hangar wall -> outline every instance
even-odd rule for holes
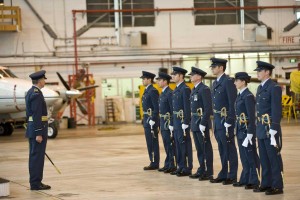
[[[161,66],[171,70],[172,64],[182,65],[187,69],[193,65],[207,68],[209,57],[216,55],[228,56],[230,51],[232,56],[240,57],[244,53],[256,53],[258,57],[259,53],[270,53],[265,59],[270,61],[277,67],[275,73],[284,76],[283,68],[297,65],[289,62],[289,58],[297,57],[299,53],[300,25],[287,32],[283,32],[284,27],[297,18],[295,9],[263,9],[258,12],[258,20],[263,22],[272,28],[272,39],[267,39],[263,41],[255,41],[254,31],[258,24],[245,24],[246,40],[243,40],[243,32],[240,25],[194,25],[194,16],[192,11],[168,12],[156,12],[155,27],[125,27],[120,30],[122,35],[141,31],[147,33],[147,45],[139,47],[108,45],[95,45],[97,38],[115,36],[115,28],[92,28],[78,38],[79,68],[84,64],[89,64],[89,71],[93,73],[97,84],[102,87],[103,80],[110,79],[130,78],[134,87],[142,70],[146,70],[156,73]],[[48,1],[30,0],[30,2],[45,21],[51,26],[58,36],[58,40],[51,38],[43,28],[41,23],[23,0],[14,0],[12,6],[19,6],[22,10],[22,18],[23,30],[19,32],[0,32],[0,65],[8,66],[21,78],[29,79],[28,75],[38,66],[48,71],[48,82],[58,82],[55,72],[59,71],[65,78],[74,72],[73,21],[72,10],[86,10],[86,0],[72,0],[72,2],[64,0],[52,0]],[[166,0],[162,1],[154,0],[155,8],[193,8],[193,0]],[[271,0],[267,1],[258,1],[258,6],[290,6],[300,4],[294,0]],[[104,104],[103,89],[97,89],[96,115],[104,116]],[[79,12],[76,16],[77,30],[87,23],[87,15]],[[255,58],[250,62],[240,62],[241,64],[255,65]],[[5,0],[5,5],[10,5],[10,1]],[[239,67],[233,64],[229,68]]]

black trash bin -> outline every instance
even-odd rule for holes
[[[68,118],[68,127],[69,129],[73,129],[76,128],[76,122],[74,118]]]

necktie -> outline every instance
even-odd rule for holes
[[[262,85],[259,85],[258,90],[260,91],[262,89]]]

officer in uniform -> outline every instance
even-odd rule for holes
[[[207,73],[200,69],[193,67],[192,66],[190,75],[191,77],[191,81],[194,85],[193,89],[190,96],[191,108],[191,130],[193,133],[194,141],[196,148],[197,152],[197,156],[199,164],[199,167],[196,173],[189,176],[190,178],[202,180],[210,180],[213,175],[213,151],[209,131],[211,128],[211,124],[210,115],[212,115],[212,102],[210,88],[203,84],[202,80]]]
[[[184,80],[185,74],[188,72],[184,69],[179,67],[173,67],[172,78],[176,84],[176,88],[173,92],[172,100],[173,110],[173,123],[174,127],[172,126],[169,127],[171,131],[174,131],[175,144],[176,148],[177,162],[178,167],[177,170],[171,173],[172,175],[183,176],[190,176],[193,166],[192,147],[189,124],[190,124],[191,113],[190,104],[189,100],[191,91],[189,87],[185,84]]]
[[[258,174],[260,170],[259,163],[259,158],[256,149],[256,141],[255,110],[255,98],[254,96],[247,87],[247,85],[250,81],[251,77],[245,72],[239,72],[235,74],[235,83],[236,87],[239,91],[239,93],[235,103],[236,115],[236,133],[240,155],[240,159],[243,167],[240,177],[239,181],[233,184],[233,186],[238,187],[245,186],[245,189],[253,189],[258,188],[259,184]]]
[[[282,109],[281,103],[282,95],[282,91],[280,86],[271,80],[272,71],[275,67],[267,62],[257,61],[257,68],[254,70],[257,71],[257,76],[261,83],[258,88],[256,96],[257,101],[256,106],[257,125],[256,130],[258,141],[260,159],[262,170],[262,174],[261,187],[254,189],[254,192],[265,192],[266,196],[267,195],[283,194],[283,167],[282,158],[280,153],[282,145],[282,135],[280,121],[281,121]]]
[[[164,167],[161,168],[157,171],[168,173],[175,171],[176,169],[174,157],[175,153],[175,149],[173,139],[173,133],[171,133],[169,129],[169,125],[171,125],[172,127],[173,121],[172,95],[172,91],[168,86],[170,82],[171,76],[165,73],[161,72],[159,72],[159,77],[156,78],[158,84],[161,89],[162,87],[162,92],[159,98],[159,104],[160,128],[166,154],[166,158],[164,163]]]
[[[146,71],[142,71],[142,76],[139,78],[142,78],[143,85],[145,86],[145,90],[143,95],[142,98],[142,105],[144,117],[143,118],[143,123],[146,140],[147,146],[150,162],[149,166],[144,167],[144,170],[155,170],[159,168],[159,161],[160,157],[159,150],[158,133],[159,119],[159,94],[156,88],[154,88],[152,84],[155,76],[155,74]]]
[[[47,190],[51,188],[50,186],[42,183],[43,176],[44,162],[47,140],[48,127],[47,108],[45,100],[42,92],[41,91],[45,84],[45,71],[41,70],[32,74],[29,76],[32,80],[33,85],[27,93],[25,98],[26,102],[26,118],[28,123],[26,133],[26,137],[29,141],[29,158],[30,190]]]
[[[218,183],[223,182],[224,185],[232,184],[236,182],[237,176],[238,160],[237,156],[237,152],[235,144],[234,133],[235,113],[234,104],[237,96],[237,92],[236,88],[232,79],[225,74],[227,60],[215,58],[211,58],[212,63],[211,65],[212,73],[217,76],[217,80],[213,82],[212,95],[213,99],[214,127],[214,132],[218,145],[219,152],[221,160],[222,168],[217,177],[217,178],[210,180],[211,183]]]

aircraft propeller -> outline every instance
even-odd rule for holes
[[[63,110],[69,105],[72,98],[74,98],[80,110],[84,115],[89,114],[84,106],[77,98],[83,94],[82,91],[83,91],[87,90],[92,89],[100,86],[96,85],[94,85],[80,88],[76,89],[71,89],[71,88],[68,84],[63,78],[59,72],[56,72],[60,80],[66,89],[66,95],[68,98],[67,102],[66,100],[65,102],[61,109],[62,110]]]

